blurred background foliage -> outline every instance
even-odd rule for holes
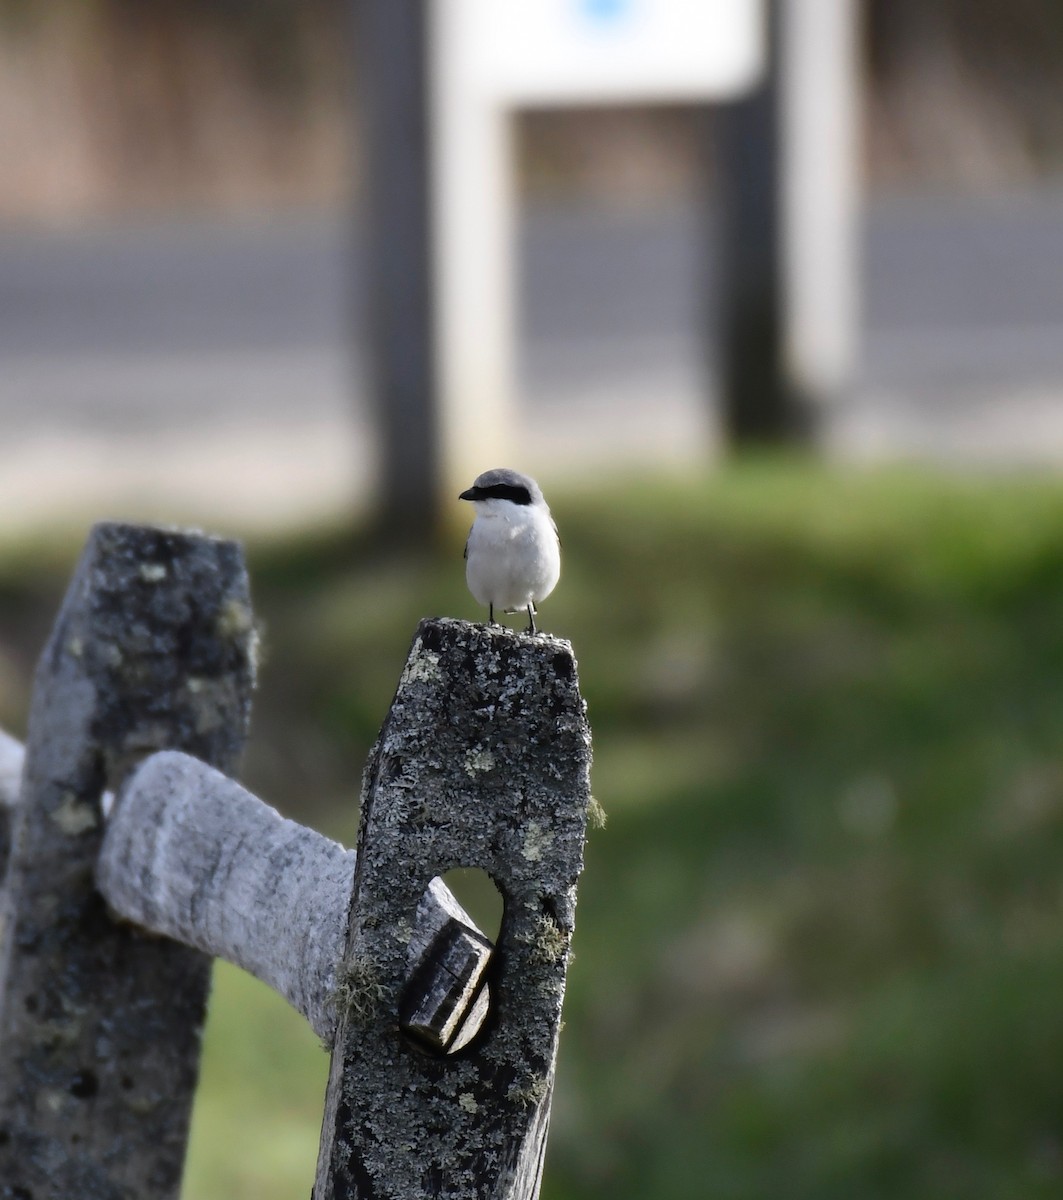
[[[548,1200],[663,1198],[982,1198],[1058,1196],[1063,1185],[1063,941],[1063,620],[1063,483],[1047,478],[975,479],[916,470],[840,471],[779,458],[727,466],[707,478],[642,478],[618,490],[566,491],[553,498],[566,549],[563,584],[543,607],[543,625],[574,640],[595,737],[594,793],[609,814],[606,828],[591,833],[581,894],[544,1196]],[[348,528],[249,546],[254,595],[267,647],[244,778],[272,804],[349,842],[362,761],[385,713],[418,618],[434,612],[477,617],[461,576],[460,537],[433,561],[388,554]],[[250,978],[219,967],[185,1195],[191,1200],[305,1195],[312,1175],[327,1059],[299,1018]],[[61,594],[76,548],[30,546],[0,558],[0,654],[7,664],[0,720],[19,731],[31,664]]]
[[[178,207],[234,209],[251,204],[332,203],[344,196],[358,173],[357,137],[348,129],[347,106],[355,91],[351,31],[357,27],[357,4],[328,0],[27,0],[0,0],[0,141],[10,148],[0,186],[0,218],[63,220]],[[1063,10],[1056,0],[866,0],[864,15],[868,81],[867,176],[872,187],[928,182],[976,188],[1045,178],[1063,162],[1063,110],[1057,86],[1063,64]],[[561,188],[635,202],[687,187],[699,176],[704,120],[688,107],[657,107],[524,114],[521,161],[525,185],[535,191]]]

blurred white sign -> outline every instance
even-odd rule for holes
[[[457,59],[455,72],[472,94],[504,104],[518,106],[649,100],[677,100],[727,96],[754,86],[764,68],[763,0],[441,0],[451,34],[450,46]]]
[[[765,68],[764,0],[430,0],[431,97],[436,350],[441,392],[439,415],[444,477],[453,492],[490,462],[507,461],[516,426],[513,398],[515,328],[514,293],[514,151],[510,115],[521,108],[586,104],[702,101],[732,97],[756,86]]]

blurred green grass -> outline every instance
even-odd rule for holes
[[[543,1200],[639,1197],[800,1200],[1049,1197],[1063,1190],[1063,481],[1046,478],[974,478],[911,470],[832,472],[802,462],[762,459],[694,478],[629,480],[619,489],[551,495],[566,550],[562,585],[542,607],[542,626],[573,639],[595,737],[594,791],[610,819],[588,844]],[[245,777],[254,790],[289,813],[351,841],[360,765],[389,703],[417,619],[437,612],[480,619],[463,585],[458,534],[448,553],[430,561],[383,552],[347,529],[249,549],[256,606],[264,618],[266,656]],[[296,1017],[252,980],[219,967],[185,1193],[189,1200],[306,1195],[312,1176],[327,1059]],[[23,555],[0,569],[0,629],[39,628],[63,584],[55,566]],[[0,647],[18,668],[29,660],[21,640]],[[20,699],[0,693],[0,720],[12,720]]]

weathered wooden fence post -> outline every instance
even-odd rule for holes
[[[254,669],[252,620],[243,557],[235,544],[196,535],[105,523],[94,528],[37,671],[20,801],[13,811],[11,855],[0,941],[0,1180],[7,1195],[35,1200],[155,1200],[178,1195],[211,961],[199,952],[112,920],[93,882],[104,829],[99,802],[105,782],[114,787],[142,757],[162,747],[176,747],[232,772],[245,739]]]
[[[590,739],[570,645],[547,635],[527,637],[506,629],[439,619],[422,622],[366,774],[347,946],[340,982],[342,1000],[327,1095],[314,1200],[412,1200],[418,1198],[534,1200],[540,1182],[578,874],[581,869],[589,790]],[[427,1049],[401,1028],[413,1012],[447,1010],[437,980],[407,979],[407,948],[415,912],[430,880],[454,867],[481,868],[493,879],[505,900],[502,928],[485,976],[491,1002],[486,1024],[467,1046],[452,1055]],[[452,988],[467,991],[468,981],[459,966]]]

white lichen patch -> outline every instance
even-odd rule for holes
[[[222,726],[230,717],[232,709],[232,696],[230,683],[227,679],[214,680],[198,677],[192,677],[185,682],[188,690],[195,698],[195,728],[198,733],[208,733]]]
[[[156,583],[160,582],[166,578],[168,573],[167,567],[162,563],[142,563],[139,568],[139,574],[142,580],[148,583]]]
[[[471,779],[479,773],[489,772],[495,768],[495,758],[493,753],[489,750],[481,747],[467,752],[465,757],[464,770]]]
[[[162,1101],[162,1095],[158,1092],[150,1092],[138,1094],[134,1093],[123,1093],[123,1103],[130,1111],[140,1116],[146,1116],[156,1109]]]
[[[588,824],[595,829],[605,829],[607,822],[607,815],[605,810],[599,801],[593,795],[589,798],[587,811],[588,819]]]
[[[530,821],[525,831],[522,849],[523,857],[530,862],[539,862],[552,846],[554,841],[554,835],[552,831],[545,829],[536,821]]]
[[[89,805],[79,803],[75,794],[71,792],[65,792],[61,804],[50,815],[51,819],[64,835],[72,837],[77,836],[97,826],[97,815]]]
[[[355,959],[342,964],[337,972],[336,985],[332,995],[332,1001],[339,1013],[346,1011],[359,1023],[366,1022],[384,996],[386,991],[380,981],[378,972],[374,964],[365,960]]]
[[[45,1088],[37,1092],[36,1101],[40,1108],[52,1114],[61,1114],[69,1105],[69,1096],[59,1089]]]
[[[459,1106],[471,1114],[476,1114],[479,1110],[479,1106],[474,1096],[470,1093],[460,1093],[458,1099]]]
[[[440,657],[436,652],[425,649],[419,644],[406,665],[403,673],[402,684],[410,684],[418,682],[430,683],[438,681],[440,677],[439,665]]]
[[[530,942],[532,959],[545,964],[550,964],[567,959],[570,937],[556,924],[545,917],[540,917],[536,922],[535,933]]]
[[[546,1079],[541,1077],[530,1077],[525,1083],[512,1083],[507,1092],[508,1098],[528,1107],[536,1106],[546,1097],[548,1090],[548,1083]]]
[[[84,651],[84,644],[82,638],[75,636],[70,639],[67,644],[67,650],[74,658],[80,658]]]
[[[221,607],[216,623],[216,631],[222,638],[231,639],[245,635],[253,629],[253,615],[249,606],[239,599],[231,597]]]

